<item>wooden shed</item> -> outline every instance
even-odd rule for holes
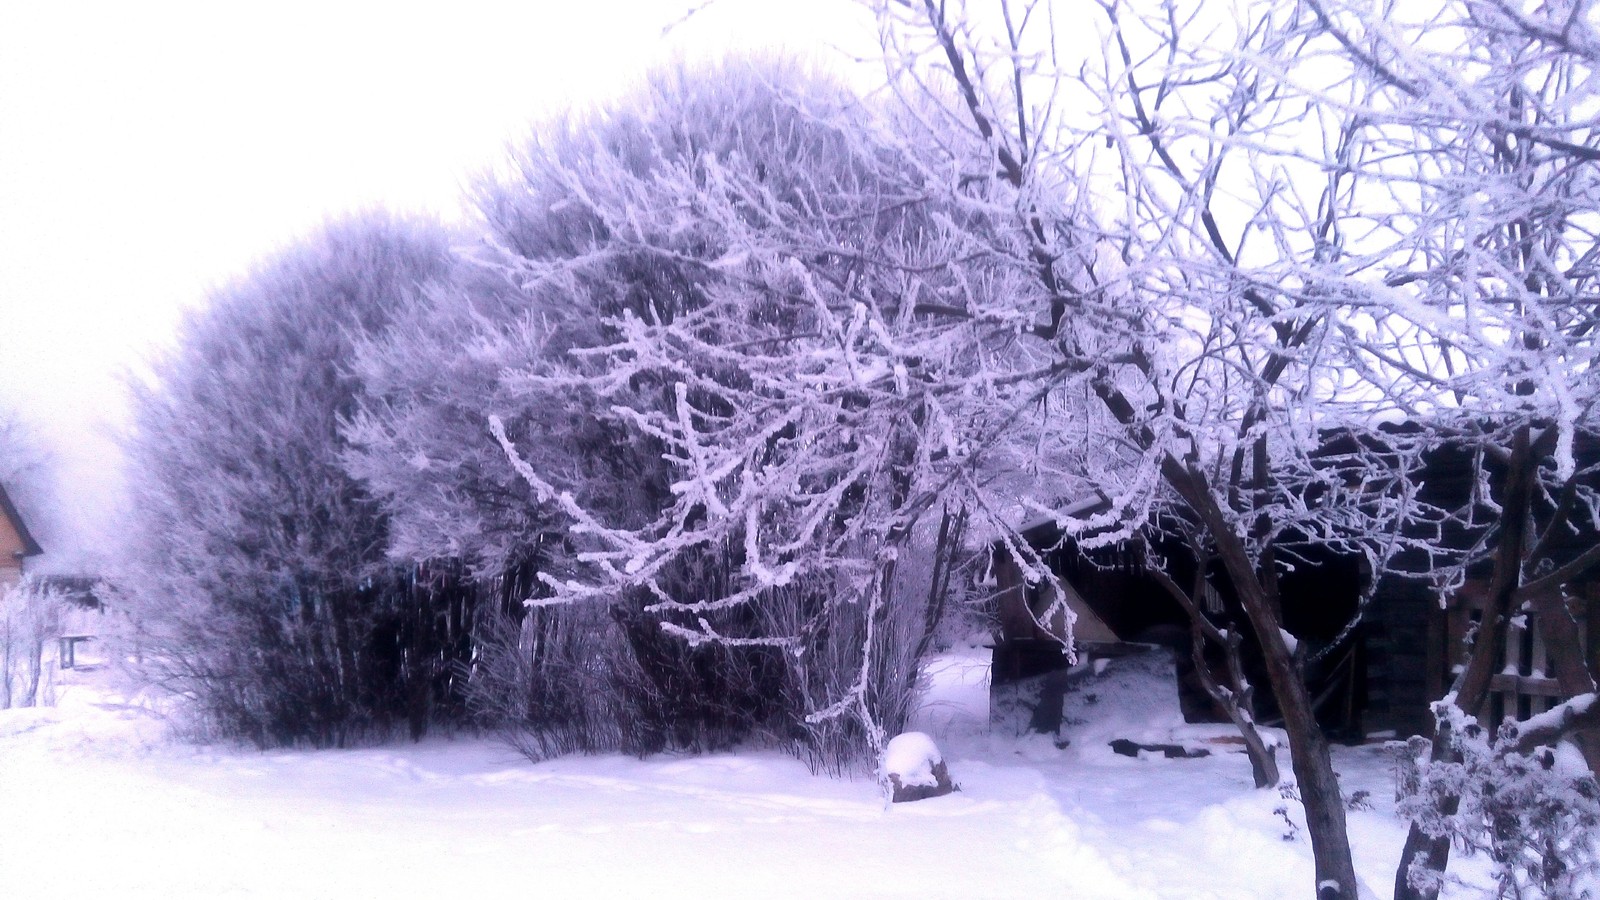
[[[1431,560],[1419,552],[1395,560],[1397,572],[1382,579],[1355,627],[1347,628],[1370,576],[1358,558],[1313,548],[1295,571],[1284,574],[1281,586],[1285,629],[1309,645],[1318,662],[1307,670],[1307,679],[1320,720],[1333,734],[1356,738],[1366,734],[1420,735],[1432,729],[1430,703],[1441,698],[1466,658],[1465,640],[1480,614],[1490,575],[1486,565],[1469,572],[1464,587],[1442,598],[1430,577]],[[1181,684],[1188,651],[1187,616],[1149,575],[1146,560],[1134,548],[1119,546],[1083,551],[1048,520],[1023,529],[1022,536],[1069,588],[1068,601],[1087,628],[1079,631],[1077,640],[1094,653],[1109,631],[1115,641],[1164,643],[1176,650]],[[1047,602],[1039,587],[1027,585],[1002,541],[991,548],[1001,631],[995,652],[994,684],[1037,677],[1051,665],[1060,667],[1062,623],[1036,621]],[[1539,637],[1519,619],[1497,664],[1487,707],[1479,712],[1489,721],[1541,712],[1563,699]],[[1470,449],[1444,447],[1427,454],[1419,480],[1426,501],[1451,510],[1473,502],[1476,487]],[[1592,670],[1600,670],[1600,579],[1569,587],[1568,608],[1584,636]],[[1149,540],[1167,573],[1181,584],[1191,583],[1195,567],[1185,550],[1152,533]],[[1216,596],[1207,598],[1210,613],[1240,621],[1227,577],[1219,571],[1206,575]],[[1556,551],[1570,558],[1600,540],[1595,527],[1579,527],[1564,535]],[[1463,528],[1447,526],[1436,539],[1442,547],[1465,548],[1473,538]],[[1600,438],[1580,440],[1577,452],[1581,459],[1600,461]],[[1205,698],[1182,697],[1186,715],[1206,716]],[[1275,711],[1262,707],[1257,718],[1270,722]],[[1257,701],[1271,703],[1268,691],[1257,691]]]
[[[1083,550],[1048,520],[1023,529],[1022,536],[1061,581],[1076,619],[1074,633],[1080,658],[1118,655],[1130,651],[1126,645],[1153,645],[1171,649],[1177,669],[1180,705],[1189,721],[1227,721],[1201,687],[1193,669],[1187,613],[1151,576],[1145,550],[1135,545],[1115,545]],[[1284,626],[1311,649],[1314,660],[1306,673],[1320,721],[1332,733],[1359,737],[1370,705],[1367,627],[1345,628],[1355,612],[1362,583],[1360,560],[1331,554],[1317,565],[1283,575]],[[1031,697],[1018,702],[1007,695],[1016,691],[1008,685],[1042,677],[1060,657],[1065,632],[1060,618],[1040,620],[1051,599],[1042,585],[1028,585],[1015,558],[998,542],[992,551],[999,627],[991,682],[1000,692],[991,709],[1031,702]],[[1204,604],[1214,620],[1250,633],[1228,580],[1219,569],[1207,573]],[[1153,532],[1148,538],[1152,553],[1171,577],[1184,584],[1193,582],[1195,563],[1181,546]],[[1266,683],[1258,653],[1248,640],[1243,653],[1253,682]],[[1257,716],[1268,723],[1275,717],[1270,692],[1259,690]],[[1029,715],[1035,730],[1048,730],[1049,718]]]

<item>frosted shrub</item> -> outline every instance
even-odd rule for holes
[[[691,644],[663,632],[655,618],[621,603],[606,609],[580,607],[532,609],[520,617],[505,613],[486,620],[478,636],[477,658],[471,670],[468,697],[481,722],[500,732],[513,747],[534,761],[567,753],[618,751],[643,755],[670,750],[702,752],[725,750],[745,740],[779,731],[793,718],[778,656],[771,648]]]
[[[391,559],[386,553],[388,519],[365,486],[343,470],[343,424],[365,394],[364,382],[349,370],[357,342],[383,333],[418,292],[450,282],[454,265],[449,234],[434,223],[372,214],[330,225],[274,254],[213,295],[182,329],[174,352],[155,366],[156,380],[139,386],[127,449],[130,496],[124,577],[129,615],[137,619],[145,678],[193,700],[203,729],[260,744],[334,746],[388,734],[403,724],[417,737],[433,723],[449,724],[459,710],[452,682],[457,664],[467,660],[475,595],[453,567],[428,561]]]
[[[31,579],[26,579],[0,593],[0,709],[48,705],[53,702],[45,664],[45,646],[58,635],[63,600],[58,593]]]
[[[931,205],[917,164],[845,90],[796,67],[732,64],[707,70],[661,73],[646,91],[600,115],[551,123],[513,159],[506,178],[481,188],[478,202],[493,239],[481,258],[506,284],[472,295],[431,297],[469,338],[470,353],[435,344],[436,316],[405,333],[407,347],[373,357],[434,395],[439,370],[456,374],[438,407],[461,427],[455,447],[401,395],[363,421],[363,436],[394,495],[438,496],[427,480],[491,510],[432,517],[428,505],[396,506],[422,540],[473,554],[476,565],[525,547],[541,554],[538,606],[578,609],[605,630],[577,676],[603,685],[575,698],[603,718],[602,696],[619,704],[622,747],[712,749],[734,740],[776,738],[819,768],[865,767],[911,702],[917,664],[939,619],[948,566],[917,590],[899,588],[919,541],[956,548],[966,505],[966,461],[1004,411],[984,392],[930,386],[948,370],[982,379],[977,355],[940,339],[908,298],[956,296],[986,278],[951,275],[929,258],[958,251],[944,244],[945,222],[966,209],[965,200]],[[570,669],[559,654],[538,657],[530,646],[479,672],[525,673],[564,717],[568,683],[544,677],[541,666]],[[485,422],[500,451],[498,461],[481,458]]]
[[[795,716],[779,652],[768,646],[736,646],[689,642],[662,630],[663,617],[645,610],[646,602],[623,595],[607,605],[537,606],[518,612],[510,602],[480,620],[466,694],[478,722],[500,733],[516,749],[534,761],[572,752],[623,752],[643,755],[670,750],[707,753],[787,731]],[[750,613],[734,610],[712,615],[716,628],[731,636],[751,633]],[[700,568],[685,567],[679,576],[710,587],[720,581],[717,562],[707,559]],[[531,588],[526,577],[513,586],[510,596],[525,596]]]
[[[502,611],[489,615],[480,624],[475,657],[468,681],[468,702],[480,722],[499,733],[516,750],[534,761],[568,753],[616,749],[619,743],[617,706],[604,688],[601,672],[603,623],[568,614],[566,610],[537,610],[520,617]]]
[[[1399,812],[1432,837],[1446,837],[1465,854],[1483,852],[1493,861],[1499,896],[1569,898],[1590,896],[1577,886],[1588,876],[1600,871],[1594,841],[1600,830],[1600,789],[1591,773],[1560,764],[1555,751],[1545,746],[1518,753],[1518,723],[1508,720],[1492,735],[1469,716],[1459,716],[1450,730],[1459,761],[1433,762],[1408,752],[1416,767],[1406,771],[1400,782],[1408,791],[1397,806]],[[1415,888],[1438,891],[1441,876],[1419,861],[1407,874]],[[1447,800],[1459,796],[1458,806]]]

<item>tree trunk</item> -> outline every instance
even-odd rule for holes
[[[1289,740],[1292,769],[1296,777],[1304,807],[1315,866],[1318,900],[1356,900],[1358,892],[1343,802],[1332,761],[1329,745],[1315,717],[1310,695],[1293,660],[1273,611],[1261,605],[1260,596],[1244,604],[1265,656],[1268,673]],[[1241,596],[1258,592],[1260,585],[1247,583],[1240,591]]]
[[[1530,600],[1534,625],[1548,650],[1563,700],[1596,691],[1596,683],[1583,654],[1583,640],[1576,621],[1567,607],[1561,585],[1557,585]],[[1600,741],[1593,735],[1581,732],[1571,735],[1582,752],[1591,773],[1600,773]]]
[[[1315,717],[1312,702],[1300,671],[1293,659],[1274,611],[1267,605],[1246,561],[1246,568],[1233,577],[1265,657],[1269,680],[1280,709],[1289,741],[1292,767],[1301,795],[1315,862],[1318,900],[1356,900],[1358,892],[1343,802],[1328,743]],[[1236,547],[1238,555],[1243,556],[1243,545]]]
[[[30,635],[28,650],[26,657],[28,668],[28,678],[22,706],[29,707],[39,706],[39,689],[43,673],[45,637],[37,635]]]
[[[1532,489],[1532,452],[1530,431],[1525,425],[1515,436],[1500,504],[1502,525],[1495,548],[1493,575],[1468,663],[1452,687],[1456,707],[1475,715],[1486,701],[1499,650],[1504,640],[1505,625],[1521,575]],[[1449,857],[1451,845],[1448,836],[1431,837],[1413,822],[1409,830],[1395,878],[1394,900],[1435,900]],[[1431,760],[1434,764],[1460,760],[1454,747],[1448,718],[1436,715]],[[1448,817],[1459,810],[1459,794],[1440,797],[1440,812]],[[1415,865],[1435,875],[1421,886],[1413,886],[1409,875]]]
[[[1162,465],[1164,475],[1206,526],[1260,644],[1273,694],[1278,703],[1289,742],[1292,768],[1301,794],[1315,866],[1317,900],[1355,900],[1359,894],[1348,836],[1345,811],[1328,744],[1316,720],[1310,694],[1286,641],[1270,589],[1262,581],[1275,577],[1273,572],[1258,572],[1251,562],[1246,546],[1223,512],[1203,473],[1189,469],[1169,455]]]
[[[13,707],[13,694],[16,634],[12,622],[0,617],[0,709],[9,709]],[[0,616],[15,615],[0,607]]]
[[[1201,685],[1212,700],[1222,707],[1241,734],[1251,764],[1255,787],[1259,789],[1276,786],[1281,778],[1275,755],[1275,749],[1267,746],[1253,718],[1253,690],[1244,674],[1241,656],[1242,636],[1235,632],[1225,634],[1209,621],[1196,600],[1205,581],[1206,562],[1196,547],[1198,542],[1191,537],[1190,546],[1196,561],[1195,589],[1187,593],[1165,571],[1147,564],[1146,571],[1184,609],[1190,620],[1192,660]],[[1228,668],[1231,688],[1218,684],[1203,656],[1207,639],[1222,648]]]
[[[1240,652],[1241,636],[1232,633],[1223,646],[1234,687],[1228,691],[1216,683],[1206,666],[1199,627],[1195,626],[1192,632],[1193,640],[1192,652],[1199,676],[1209,695],[1222,706],[1241,735],[1251,764],[1255,787],[1259,789],[1277,786],[1281,779],[1274,748],[1267,746],[1251,713],[1251,691],[1243,682]]]

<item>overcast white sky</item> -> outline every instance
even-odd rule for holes
[[[402,2],[54,2],[0,2],[0,403],[20,409],[38,428],[58,459],[73,531],[90,536],[115,483],[115,431],[122,419],[121,375],[169,341],[184,309],[201,305],[207,290],[330,216],[372,205],[456,215],[461,184],[544,114],[622,92],[656,61],[778,46],[827,60],[838,45],[865,56],[876,44],[870,19],[849,0],[717,0],[662,36],[700,0],[540,0],[414,4]]]

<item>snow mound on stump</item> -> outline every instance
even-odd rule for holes
[[[907,802],[945,795],[955,789],[937,745],[927,734],[920,732],[906,732],[891,739],[885,749],[882,764],[883,771],[892,788],[892,802]]]

